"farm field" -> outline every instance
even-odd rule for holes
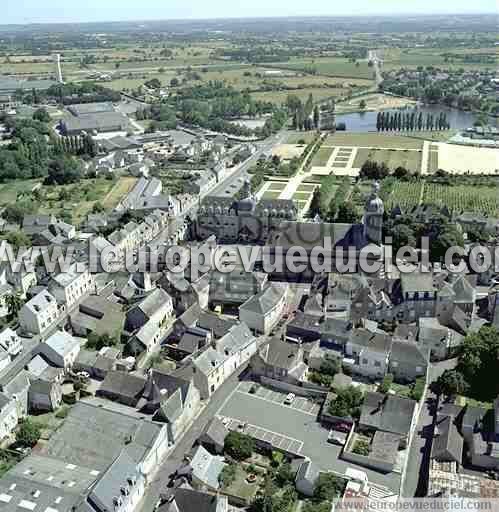
[[[499,216],[499,184],[492,186],[454,185],[449,185],[420,181],[401,182],[396,180],[392,183],[388,182],[385,188],[382,183],[381,195],[385,202],[385,206],[389,210],[398,204],[404,209],[415,207],[420,204],[432,204],[441,207],[445,206],[452,212],[459,213],[466,210],[473,211],[492,216]]]
[[[373,71],[368,65],[367,61],[357,61],[357,63],[350,62],[349,59],[336,57],[321,57],[313,59],[293,59],[288,62],[276,64],[280,68],[299,70],[315,69],[318,74],[341,77],[347,77],[369,79],[373,79]]]
[[[422,149],[424,141],[398,135],[392,135],[373,133],[355,133],[337,132],[328,137],[323,145],[324,146],[366,147],[387,148],[416,149]]]
[[[499,215],[499,186],[492,187],[459,185],[449,186],[430,183],[424,185],[423,202],[426,203],[435,204],[439,206],[447,206],[451,211],[459,212],[465,210],[470,210],[494,216]]]
[[[200,74],[202,81],[224,80],[235,88],[240,90],[251,89],[257,89],[264,85],[273,85],[277,87],[282,84],[292,88],[306,88],[323,87],[352,89],[358,87],[369,87],[371,84],[369,80],[361,79],[354,79],[336,78],[320,75],[308,75],[300,73],[299,71],[275,70],[269,67],[254,67],[247,65],[241,65],[240,67],[224,68],[217,69],[209,68]]]
[[[438,143],[438,167],[450,173],[457,174],[492,174],[497,175],[499,172],[499,149],[493,148],[484,148],[458,145],[452,144]]]
[[[458,53],[463,51],[463,48],[427,49],[422,49],[390,49],[385,55],[383,66],[383,70],[388,70],[400,68],[415,68],[419,66],[433,66],[451,69],[457,69],[461,68],[468,69],[472,69],[495,68],[494,63],[469,63],[458,60],[446,62],[445,57],[445,53]],[[493,48],[490,53],[494,53]]]
[[[421,161],[422,157],[421,152],[410,150],[403,151],[391,150],[384,150],[366,149],[362,148],[357,151],[353,166],[356,168],[361,168],[364,163],[369,160],[378,162],[380,164],[384,162],[388,167],[393,170],[400,166],[405,168],[412,172],[419,173],[421,169]]]
[[[385,203],[385,208],[389,210],[393,209],[397,205],[404,209],[412,208],[420,203],[422,189],[423,185],[423,181],[417,181],[405,182],[397,181],[389,191],[384,190],[382,185],[381,195]]]

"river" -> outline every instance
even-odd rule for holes
[[[426,114],[430,113],[437,116],[442,112],[447,113],[447,119],[450,124],[451,129],[464,129],[472,127],[477,118],[477,114],[461,111],[457,109],[450,109],[442,106],[434,105],[429,106],[423,106],[416,108],[416,112],[423,112],[424,119],[426,119]],[[346,131],[359,132],[363,132],[376,131],[377,112],[364,112],[360,113],[340,114],[336,116],[336,123],[346,123]],[[494,126],[497,121],[491,117],[489,123]],[[402,110],[403,112],[412,110],[411,108],[406,110]]]

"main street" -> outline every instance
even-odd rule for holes
[[[274,146],[284,143],[288,133],[285,129],[281,131],[262,142],[257,150],[252,156],[239,166],[240,167],[223,181],[215,186],[209,193],[210,196],[229,197],[234,196],[240,189],[244,183],[245,180],[250,178],[250,174],[248,172],[257,162],[260,157],[264,154],[271,151]]]
[[[218,184],[206,193],[200,193],[200,199],[206,196],[233,197],[242,187],[245,181],[251,177],[248,171],[255,165],[261,156],[271,151],[274,146],[284,143],[288,133],[285,128],[259,144],[257,151],[252,156],[242,163]],[[154,239],[148,243],[149,248],[158,247],[166,242],[169,237],[169,227],[167,227]],[[189,208],[185,210],[174,219],[177,224],[186,220],[186,218],[195,216],[198,206],[197,202]]]

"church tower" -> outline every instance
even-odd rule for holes
[[[368,241],[377,245],[382,245],[382,232],[383,222],[384,206],[383,202],[379,196],[379,192],[380,188],[379,183],[375,182],[371,193],[366,203],[363,224],[364,222],[364,232],[365,236]]]

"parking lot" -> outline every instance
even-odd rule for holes
[[[256,385],[256,393],[250,393],[250,390],[254,384],[250,382],[241,382],[238,387],[238,391],[247,393],[266,401],[276,404],[280,404],[284,406],[310,415],[315,417],[319,414],[321,406],[318,402],[304,397],[296,397],[290,405],[284,404],[287,394],[270,389],[260,385]]]
[[[236,419],[230,418],[219,417],[230,431],[235,431],[242,432],[250,436],[255,439],[271,443],[273,447],[281,449],[292,453],[299,454],[303,446],[303,442],[299,440],[290,438],[286,436],[282,435],[248,423],[244,423]]]
[[[313,404],[308,400],[297,397],[291,406],[283,404],[286,394],[279,393],[259,385],[255,394],[249,394],[252,382],[241,382],[217,412],[219,417],[232,419],[231,427],[238,428],[251,435],[253,433],[269,442],[278,442],[281,449],[286,449],[288,441],[302,443],[300,448],[295,451],[297,444],[291,444],[294,453],[309,457],[320,470],[332,472],[343,476],[349,467],[359,469],[366,473],[370,482],[382,488],[386,488],[398,493],[400,485],[400,474],[395,473],[383,474],[345,461],[340,458],[342,447],[328,443],[329,430],[321,425],[317,420],[318,404]]]

